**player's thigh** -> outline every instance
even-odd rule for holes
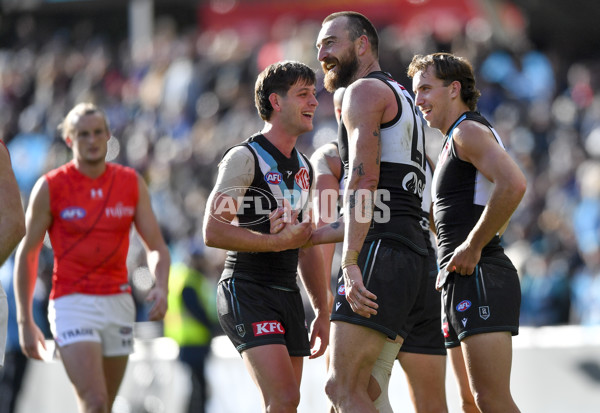
[[[446,366],[447,357],[443,355],[422,354],[399,352],[398,359],[405,373],[411,396],[415,405],[416,410],[420,412],[442,412],[447,411],[446,394],[445,388]]]
[[[470,336],[464,339],[461,344],[465,364],[473,390],[476,392],[492,389],[496,392],[501,391],[510,391],[510,376],[512,361],[512,337],[510,332],[494,332]]]
[[[103,359],[103,366],[106,386],[110,402],[110,403],[114,402],[125,373],[128,362],[128,355],[105,357]]]
[[[422,354],[414,353],[399,352],[398,359],[407,377],[409,384],[416,390],[437,389],[439,390],[445,388],[446,365],[447,357],[443,355]]]
[[[83,398],[93,393],[103,393],[107,394],[105,379],[103,371],[103,360],[101,343],[89,341],[80,341],[59,348],[60,356],[70,380],[73,384],[79,396]]]
[[[457,346],[448,349],[448,352],[452,368],[458,388],[459,393],[463,410],[465,413],[470,412],[479,412],[476,406],[471,390],[461,346]]]
[[[383,333],[361,325],[338,321],[331,322],[330,339],[330,362],[331,376],[336,377],[341,380],[366,388],[368,384],[372,369],[383,347],[386,337]]]
[[[277,397],[292,397],[297,393],[299,398],[299,389],[300,383],[298,375],[302,370],[302,357],[290,357],[286,346],[281,344],[271,344],[254,347],[244,350],[241,354],[244,361],[245,365],[253,380],[259,388],[265,399],[269,399]]]

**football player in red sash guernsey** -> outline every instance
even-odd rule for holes
[[[133,352],[133,331],[135,312],[126,263],[131,229],[133,223],[146,250],[148,266],[155,278],[155,284],[146,298],[153,303],[148,315],[150,320],[162,320],[167,308],[167,291],[170,256],[151,205],[148,189],[143,179],[133,169],[105,161],[110,135],[108,121],[104,113],[93,104],[80,103],[69,112],[60,126],[64,141],[73,151],[73,160],[41,177],[33,188],[26,214],[26,236],[16,252],[15,281],[20,344],[27,357],[43,360],[40,347],[45,348],[44,336],[34,321],[32,310],[32,297],[37,274],[39,253],[47,231],[55,254],[49,309],[49,319],[53,335],[67,374],[75,389],[80,413],[109,413],[123,379],[129,355]]]

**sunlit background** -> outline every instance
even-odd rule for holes
[[[72,157],[55,128],[75,102],[92,101],[105,108],[112,128],[108,159],[136,168],[148,181],[154,208],[175,262],[187,260],[191,254],[202,254],[202,271],[215,286],[224,260],[223,252],[203,246],[201,223],[207,197],[216,177],[216,166],[225,150],[261,129],[262,123],[253,105],[253,87],[257,74],[269,64],[282,59],[300,60],[318,71],[318,102],[314,131],[301,137],[297,146],[308,155],[337,135],[330,93],[323,89],[315,42],[321,21],[329,12],[350,9],[364,13],[379,28],[381,67],[411,90],[405,71],[413,55],[446,50],[467,57],[474,65],[482,96],[478,108],[495,126],[528,179],[528,190],[505,235],[503,244],[519,269],[522,284],[521,333],[515,340],[512,394],[525,412],[599,412],[600,398],[600,79],[600,11],[593,0],[217,0],[205,1],[175,0],[0,0],[0,136],[9,148],[25,206],[36,178]],[[114,413],[181,413],[189,390],[186,369],[176,361],[177,345],[162,336],[162,325],[146,322],[143,298],[152,281],[144,261],[143,249],[134,237],[128,262],[138,308],[137,345]],[[260,399],[238,356],[217,329],[208,370],[210,413],[260,412]],[[75,413],[74,395],[59,362],[29,362],[17,413]],[[322,361],[306,361],[300,412],[326,412],[322,384],[326,375]],[[50,243],[43,249],[36,295],[43,306],[49,289],[52,261]],[[392,381],[392,405],[399,411],[412,411],[401,369],[396,366]],[[435,160],[441,140],[439,133],[427,130],[427,151]],[[458,412],[456,389],[449,369],[448,395],[451,412]],[[0,270],[3,287],[10,292],[12,265],[11,260]],[[9,333],[9,351],[19,351],[13,337]]]

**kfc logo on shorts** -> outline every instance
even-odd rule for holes
[[[285,334],[285,330],[280,322],[274,320],[272,321],[266,321],[254,323],[252,324],[253,328],[254,336],[258,336],[274,334]]]
[[[296,173],[295,177],[295,181],[302,190],[307,191],[309,190],[310,186],[310,179],[308,169],[305,167],[301,167],[299,171]]]
[[[282,182],[282,174],[278,172],[267,172],[264,177],[266,182],[270,184],[278,184]]]
[[[467,310],[471,307],[472,303],[468,300],[463,300],[456,306],[456,310],[459,312],[463,312]]]
[[[340,286],[337,291],[339,295],[345,295],[345,284],[344,284],[340,285]]]

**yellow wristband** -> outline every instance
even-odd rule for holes
[[[358,251],[350,250],[346,251],[345,251],[342,257],[341,268],[344,269],[349,266],[353,265],[357,265],[357,264],[359,253]]]

